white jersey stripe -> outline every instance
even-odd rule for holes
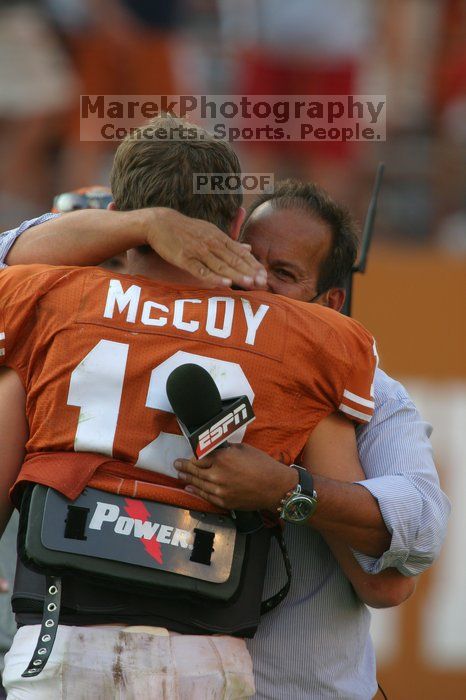
[[[343,396],[348,399],[355,403],[357,403],[363,406],[373,409],[375,404],[373,400],[369,400],[359,396],[347,390],[344,389]]]
[[[373,399],[374,397],[374,392],[375,376],[375,372],[377,371],[379,364],[379,357],[378,353],[375,338],[373,341],[373,353],[376,359],[376,363],[373,381],[371,385],[370,391],[370,395]]]
[[[366,422],[370,421],[372,417],[371,414],[369,414],[357,411],[346,405],[341,403],[339,407],[339,410],[347,414],[360,419]]]
[[[4,348],[0,348],[0,356],[4,356],[5,354],[5,350]]]
[[[0,332],[0,340],[5,340],[5,334],[4,332]]]

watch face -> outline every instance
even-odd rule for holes
[[[282,516],[286,521],[296,523],[305,523],[313,514],[317,506],[317,499],[301,494],[295,494],[289,498],[287,502],[284,504]]]

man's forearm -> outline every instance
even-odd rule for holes
[[[309,522],[324,538],[361,600],[374,607],[388,607],[402,602],[414,591],[414,583],[392,568],[375,576],[364,571],[354,557],[351,548],[379,556],[390,546],[390,536],[383,521],[377,501],[361,486],[348,480],[364,477],[357,455],[354,428],[344,419],[335,415],[324,419],[315,430],[305,450],[303,463],[309,465],[318,495],[318,507]],[[296,486],[298,479],[297,471],[280,463],[262,451],[244,443],[232,445],[227,449],[215,451],[202,460],[176,460],[175,465],[190,490],[220,507],[247,510],[265,509],[276,512],[277,507],[286,492]]]
[[[337,537],[326,533],[323,537],[337,560],[343,572],[350,581],[358,597],[366,604],[375,608],[384,608],[396,606],[402,603],[410,597],[416,588],[416,577],[405,577],[394,568],[389,568],[375,575],[367,574],[359,565],[349,547]]]
[[[247,289],[266,286],[267,278],[266,271],[250,252],[250,246],[238,242],[210,222],[191,218],[171,209],[162,207],[153,207],[128,212],[93,210],[82,210],[55,218],[26,229],[16,239],[7,256],[6,263],[11,265],[40,263],[54,265],[97,265],[112,257],[132,248],[147,244],[158,255],[170,264],[187,272],[206,286],[231,286],[235,284]],[[239,225],[241,209],[235,222]]]
[[[386,527],[376,500],[365,488],[357,484],[338,481],[314,474],[314,484],[318,497],[318,508],[309,522],[310,526],[323,534],[327,534],[336,537],[347,544],[351,548],[368,555],[378,557],[390,547],[391,536]]]
[[[365,554],[378,557],[389,548],[391,537],[385,525],[376,499],[362,486],[347,481],[355,475],[359,475],[361,469],[351,451],[355,447],[350,443],[345,452],[345,436],[352,437],[354,444],[354,429],[348,424],[344,433],[340,430],[338,434],[339,440],[331,444],[324,440],[326,433],[322,428],[316,432],[312,451],[306,453],[311,458],[311,464],[319,465],[310,468],[318,496],[318,507],[308,524],[323,534],[333,535],[352,548]],[[266,510],[275,511],[285,493],[297,484],[298,478],[296,470],[282,464],[265,453],[245,444],[231,446],[228,450],[217,450],[202,460],[180,460],[174,463],[180,474],[197,493],[220,507],[243,510]],[[336,431],[339,426],[331,419],[328,427]],[[346,476],[346,480],[340,480],[340,474]],[[338,478],[327,478],[329,473]],[[336,455],[337,450],[343,454]]]
[[[6,259],[8,265],[39,263],[45,264],[80,265],[84,266],[98,264],[133,247],[146,243],[145,233],[148,213],[153,210],[139,210],[127,212],[120,212],[105,210],[83,210],[61,216],[24,231],[12,247]]]

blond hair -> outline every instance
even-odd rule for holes
[[[204,129],[183,119],[168,116],[153,119],[146,125],[137,129],[127,136],[116,151],[111,174],[111,184],[114,203],[119,210],[129,210],[154,206],[170,207],[186,215],[207,220],[227,232],[242,202],[242,192],[194,194],[193,173],[224,173],[240,175],[240,164],[237,156],[229,143],[216,138]]]

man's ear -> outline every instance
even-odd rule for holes
[[[332,288],[323,295],[322,299],[322,303],[326,306],[339,312],[343,306],[345,300],[346,294],[345,290],[341,288]]]
[[[234,240],[238,240],[240,233],[242,225],[244,221],[246,215],[246,211],[244,207],[240,207],[230,227],[229,232],[229,236]]]
[[[107,206],[107,209],[110,210],[116,211],[117,209],[116,204],[114,202],[110,202]]]

